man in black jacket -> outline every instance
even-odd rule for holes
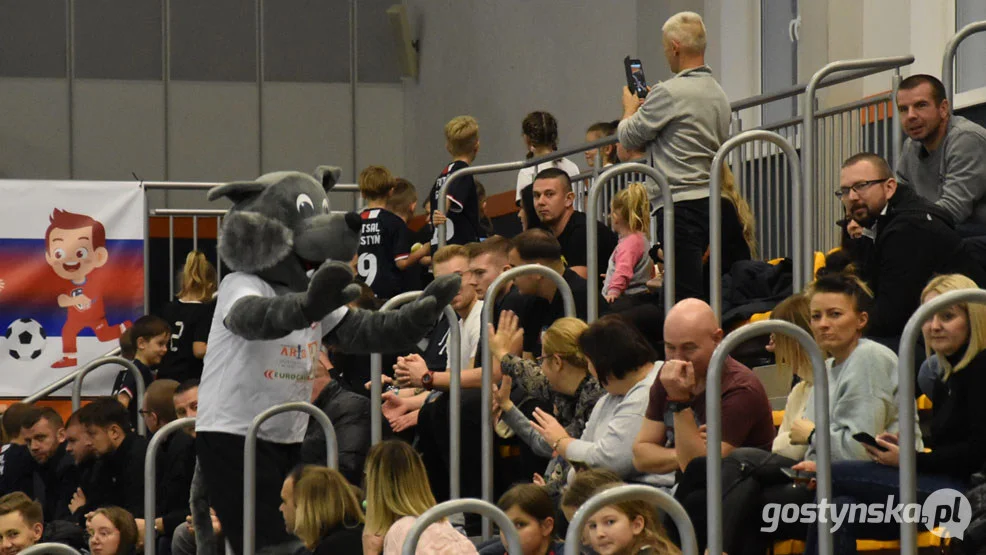
[[[99,483],[106,484],[105,491],[99,492],[100,506],[118,506],[127,510],[136,518],[142,518],[144,511],[144,463],[147,441],[131,431],[130,417],[127,409],[115,399],[107,397],[97,399],[79,410],[79,421],[84,425],[98,459],[101,477],[97,478]]]
[[[177,430],[166,437],[157,452],[156,479],[155,483],[156,499],[154,526],[160,539],[162,549],[170,550],[171,537],[176,527],[185,521],[185,517],[189,512],[189,498],[195,463],[194,439],[188,434]],[[145,393],[141,413],[149,433],[154,434],[167,424],[177,419],[174,397],[179,384],[176,380],[160,379],[149,384]],[[138,529],[142,534],[146,525],[145,519],[136,518]]]
[[[906,322],[920,305],[920,293],[934,274],[961,273],[981,286],[986,285],[986,272],[973,261],[964,249],[947,213],[918,195],[911,187],[898,184],[891,169],[884,159],[872,153],[860,153],[844,161],[840,175],[840,188],[836,191],[852,219],[870,230],[874,243],[862,268],[861,277],[870,285],[875,297],[875,305],[869,316],[868,335],[895,350]]]
[[[65,443],[66,434],[62,417],[51,407],[32,407],[22,421],[21,436],[26,443],[36,464],[34,472],[34,497],[42,504],[45,521],[71,520],[72,516],[69,505],[75,492],[79,485],[78,469],[74,464],[71,454],[67,453]]]

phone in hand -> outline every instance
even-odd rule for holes
[[[642,62],[638,59],[632,59],[627,55],[624,60],[625,69],[626,73],[627,85],[630,91],[634,93],[640,98],[645,98],[648,92],[646,79],[642,67]]]
[[[816,473],[812,471],[800,471],[785,467],[780,468],[782,473],[793,481],[798,482],[807,482],[815,478]]]
[[[869,434],[864,432],[860,432],[852,436],[855,440],[866,445],[868,445],[882,452],[887,451],[888,449],[878,444],[876,440],[873,436]]]

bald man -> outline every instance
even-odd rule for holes
[[[697,299],[686,299],[676,304],[668,314],[664,325],[665,355],[666,361],[660,370],[660,375],[651,388],[650,399],[644,422],[634,444],[634,466],[641,472],[663,474],[684,470],[694,458],[706,456],[705,409],[706,377],[713,352],[724,336],[710,305]],[[762,384],[752,371],[731,357],[727,357],[722,374],[722,438],[721,451],[724,457],[736,447],[755,447],[769,449],[775,434],[770,404]]]

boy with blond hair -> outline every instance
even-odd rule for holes
[[[429,195],[431,214],[431,222],[435,229],[431,242],[432,250],[437,250],[438,240],[438,225],[444,222],[446,226],[446,243],[451,244],[466,244],[478,241],[483,236],[479,221],[479,201],[475,183],[472,176],[455,179],[447,192],[448,214],[444,214],[439,210],[438,195],[441,188],[452,173],[468,166],[475,160],[479,150],[479,125],[475,118],[468,116],[457,116],[445,125],[446,148],[453,158],[452,162],[446,166],[437,179]]]

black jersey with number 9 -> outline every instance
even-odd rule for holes
[[[406,223],[398,216],[382,208],[366,208],[360,213],[362,222],[357,262],[357,273],[374,292],[378,298],[385,299],[392,297],[404,291],[401,272],[396,263],[409,257],[410,249],[410,234]]]

